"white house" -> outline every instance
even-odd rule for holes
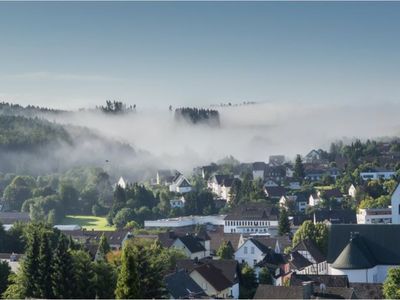
[[[311,194],[309,197],[309,206],[316,206],[321,202],[321,198],[316,194]]]
[[[184,208],[185,206],[185,199],[182,195],[180,198],[174,198],[170,200],[170,207],[173,208]]]
[[[304,193],[299,193],[295,195],[282,196],[279,201],[279,205],[284,208],[287,209],[292,205],[294,206],[292,206],[296,211],[301,212],[305,212],[308,203],[307,198]]]
[[[391,200],[392,218],[392,223],[395,224],[400,224],[400,185],[399,183],[391,196]]]
[[[276,230],[278,226],[278,217],[279,213],[278,209],[271,207],[266,206],[265,204],[257,203],[251,203],[239,206],[234,209],[225,217],[224,224],[224,233],[259,233],[268,234],[271,230],[275,229]]]
[[[304,161],[308,163],[312,163],[321,159],[321,155],[320,152],[314,149],[313,149],[304,157]]]
[[[208,182],[208,188],[219,198],[221,198],[225,200],[230,201],[230,190],[233,182],[233,178],[231,176],[225,175],[213,175]]]
[[[329,275],[347,275],[350,283],[382,283],[386,278],[389,267],[400,267],[400,243],[395,242],[395,238],[400,236],[400,225],[388,224],[376,224],[360,225],[332,225],[329,227],[328,260]]]
[[[264,180],[265,174],[266,164],[263,162],[254,162],[252,165],[253,169],[252,171],[253,179],[255,180],[259,179]]]
[[[357,215],[357,224],[388,224],[392,223],[392,209],[390,208],[373,208],[369,209],[358,209]]]
[[[251,238],[245,240],[243,244],[236,250],[235,255],[235,260],[239,262],[240,263],[246,263],[251,267],[253,268],[257,263],[262,261],[270,249],[259,241],[255,239]]]
[[[352,183],[348,190],[348,195],[354,199],[356,196],[357,192],[356,188]]]
[[[385,179],[385,180],[393,178],[396,174],[396,172],[387,170],[371,170],[367,172],[362,172],[361,171],[360,176],[364,181],[368,180],[372,180]]]
[[[188,180],[181,174],[178,174],[173,180],[171,185],[169,185],[169,190],[172,192],[181,193],[181,194],[190,192],[192,189],[192,187]]]
[[[126,189],[127,184],[126,183],[126,182],[122,176],[121,176],[118,181],[116,185],[121,187],[122,189]]]

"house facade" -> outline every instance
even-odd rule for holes
[[[366,172],[362,172],[361,171],[360,176],[364,181],[369,180],[375,180],[382,179],[387,180],[393,178],[396,174],[396,172],[388,170],[373,170]]]
[[[278,226],[278,218],[279,212],[276,208],[268,207],[264,204],[253,203],[236,207],[233,211],[226,216],[224,222],[224,233],[259,233],[268,234],[271,229],[276,229]]]

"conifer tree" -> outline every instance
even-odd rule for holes
[[[282,208],[280,212],[279,219],[278,230],[278,234],[282,236],[290,232],[290,224],[287,211],[285,210],[287,209]]]
[[[51,283],[51,276],[52,270],[51,266],[52,262],[52,250],[50,246],[49,235],[47,231],[42,231],[40,237],[40,242],[38,260],[38,276],[36,281],[38,292],[40,298],[53,298],[52,288]]]
[[[60,235],[56,248],[54,252],[52,267],[52,273],[51,280],[54,298],[70,298],[72,294],[72,290],[74,289],[73,282],[74,275],[73,270],[72,259],[70,253],[68,252],[67,241],[64,235]]]
[[[37,280],[39,276],[39,263],[38,259],[39,253],[39,246],[40,244],[39,239],[38,232],[34,227],[31,234],[29,237],[28,246],[25,254],[25,258],[22,264],[23,284],[23,288],[25,291],[25,297],[30,298],[28,297],[39,298],[40,296],[37,287]]]
[[[121,260],[121,264],[120,271],[118,275],[117,285],[115,292],[115,297],[118,299],[125,299],[132,298],[130,299],[140,298],[140,292],[139,277],[137,271],[137,263],[133,247],[128,244],[126,244],[123,248]]]
[[[99,255],[100,259],[105,259],[105,257],[110,250],[110,247],[108,243],[107,239],[103,233],[100,239],[98,250],[99,251]]]

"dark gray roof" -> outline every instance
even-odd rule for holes
[[[273,198],[279,198],[285,195],[286,195],[286,190],[284,187],[280,186],[272,186],[270,187],[265,187],[265,192],[268,197]]]
[[[365,269],[374,267],[377,264],[374,257],[370,251],[367,245],[363,242],[363,238],[358,236],[354,236],[350,241],[333,263],[332,267],[339,269]]]
[[[264,171],[266,167],[266,163],[264,162],[254,162],[252,165],[254,171]]]
[[[222,291],[229,287],[230,287],[234,284],[233,283],[225,277],[221,270],[215,267],[214,265],[210,264],[204,264],[194,269],[193,271],[197,271],[207,282],[213,286],[215,290],[220,291]]]
[[[258,287],[254,296],[254,299],[303,299],[303,289],[302,287],[292,286],[293,287],[277,286],[260,284]]]
[[[342,209],[332,210],[324,209],[322,210],[316,210],[315,212],[315,216],[316,222],[321,222],[328,221],[333,224],[356,224],[357,222],[356,213],[354,210],[348,209]]]
[[[205,249],[203,245],[202,245],[200,241],[201,239],[191,235],[187,235],[185,236],[178,237],[181,241],[187,248],[191,253],[202,252],[200,251],[205,251]]]
[[[248,203],[250,204],[241,205],[233,209],[225,218],[225,220],[277,220],[278,218],[279,212],[277,208],[267,206],[266,204],[260,203]]]
[[[210,259],[203,259],[196,261],[188,259],[182,259],[177,261],[177,265],[176,265],[178,269],[186,269],[189,273],[198,267],[207,264],[213,265],[215,268],[219,269],[222,273],[232,284],[238,282],[238,262],[233,259],[220,259],[216,260]]]
[[[300,274],[296,274],[295,272],[291,274],[290,281],[290,285],[293,286],[302,286],[303,282],[307,282],[311,281],[315,283],[313,284],[318,287],[321,283],[325,284],[326,287],[349,287],[349,283],[348,276],[346,275],[314,275]]]
[[[5,224],[12,224],[16,222],[30,222],[30,218],[29,213],[21,212],[0,212],[0,223]]]
[[[218,185],[222,185],[226,179],[227,182],[228,181],[232,179],[231,176],[227,175],[214,175],[215,180]]]
[[[382,284],[372,283],[350,283],[350,287],[354,290],[355,295],[357,299],[384,299],[383,290],[383,286]]]
[[[354,291],[352,288],[340,287],[327,287],[325,291],[321,292],[318,288],[314,290],[313,297],[319,299],[355,299],[355,296]]]
[[[164,279],[166,288],[168,292],[172,297],[176,299],[189,298],[199,298],[199,296],[205,296],[203,289],[192,279],[186,271],[181,270],[174,273],[167,275]]]
[[[400,236],[400,225],[394,224],[355,224],[339,225],[333,224],[328,227],[329,232],[327,263],[334,263],[338,257],[349,244],[351,235],[357,234],[362,239],[362,243],[368,248],[370,255],[367,253],[363,253],[367,258],[370,263],[381,265],[400,265],[400,243],[395,242]],[[354,253],[352,248],[348,250],[350,254]],[[359,248],[359,244],[355,245]]]
[[[289,264],[296,270],[301,270],[307,267],[312,265],[312,263],[297,251],[293,251],[290,255]]]
[[[307,239],[300,241],[293,249],[293,251],[308,251],[313,258],[318,263],[322,262],[326,260],[326,258],[317,247],[313,241],[309,239]]]

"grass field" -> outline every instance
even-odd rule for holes
[[[115,230],[115,226],[109,226],[107,225],[107,221],[105,217],[100,217],[85,215],[67,215],[64,219],[61,224],[64,225],[79,225],[83,228],[87,229],[88,230],[96,230],[111,231]]]

